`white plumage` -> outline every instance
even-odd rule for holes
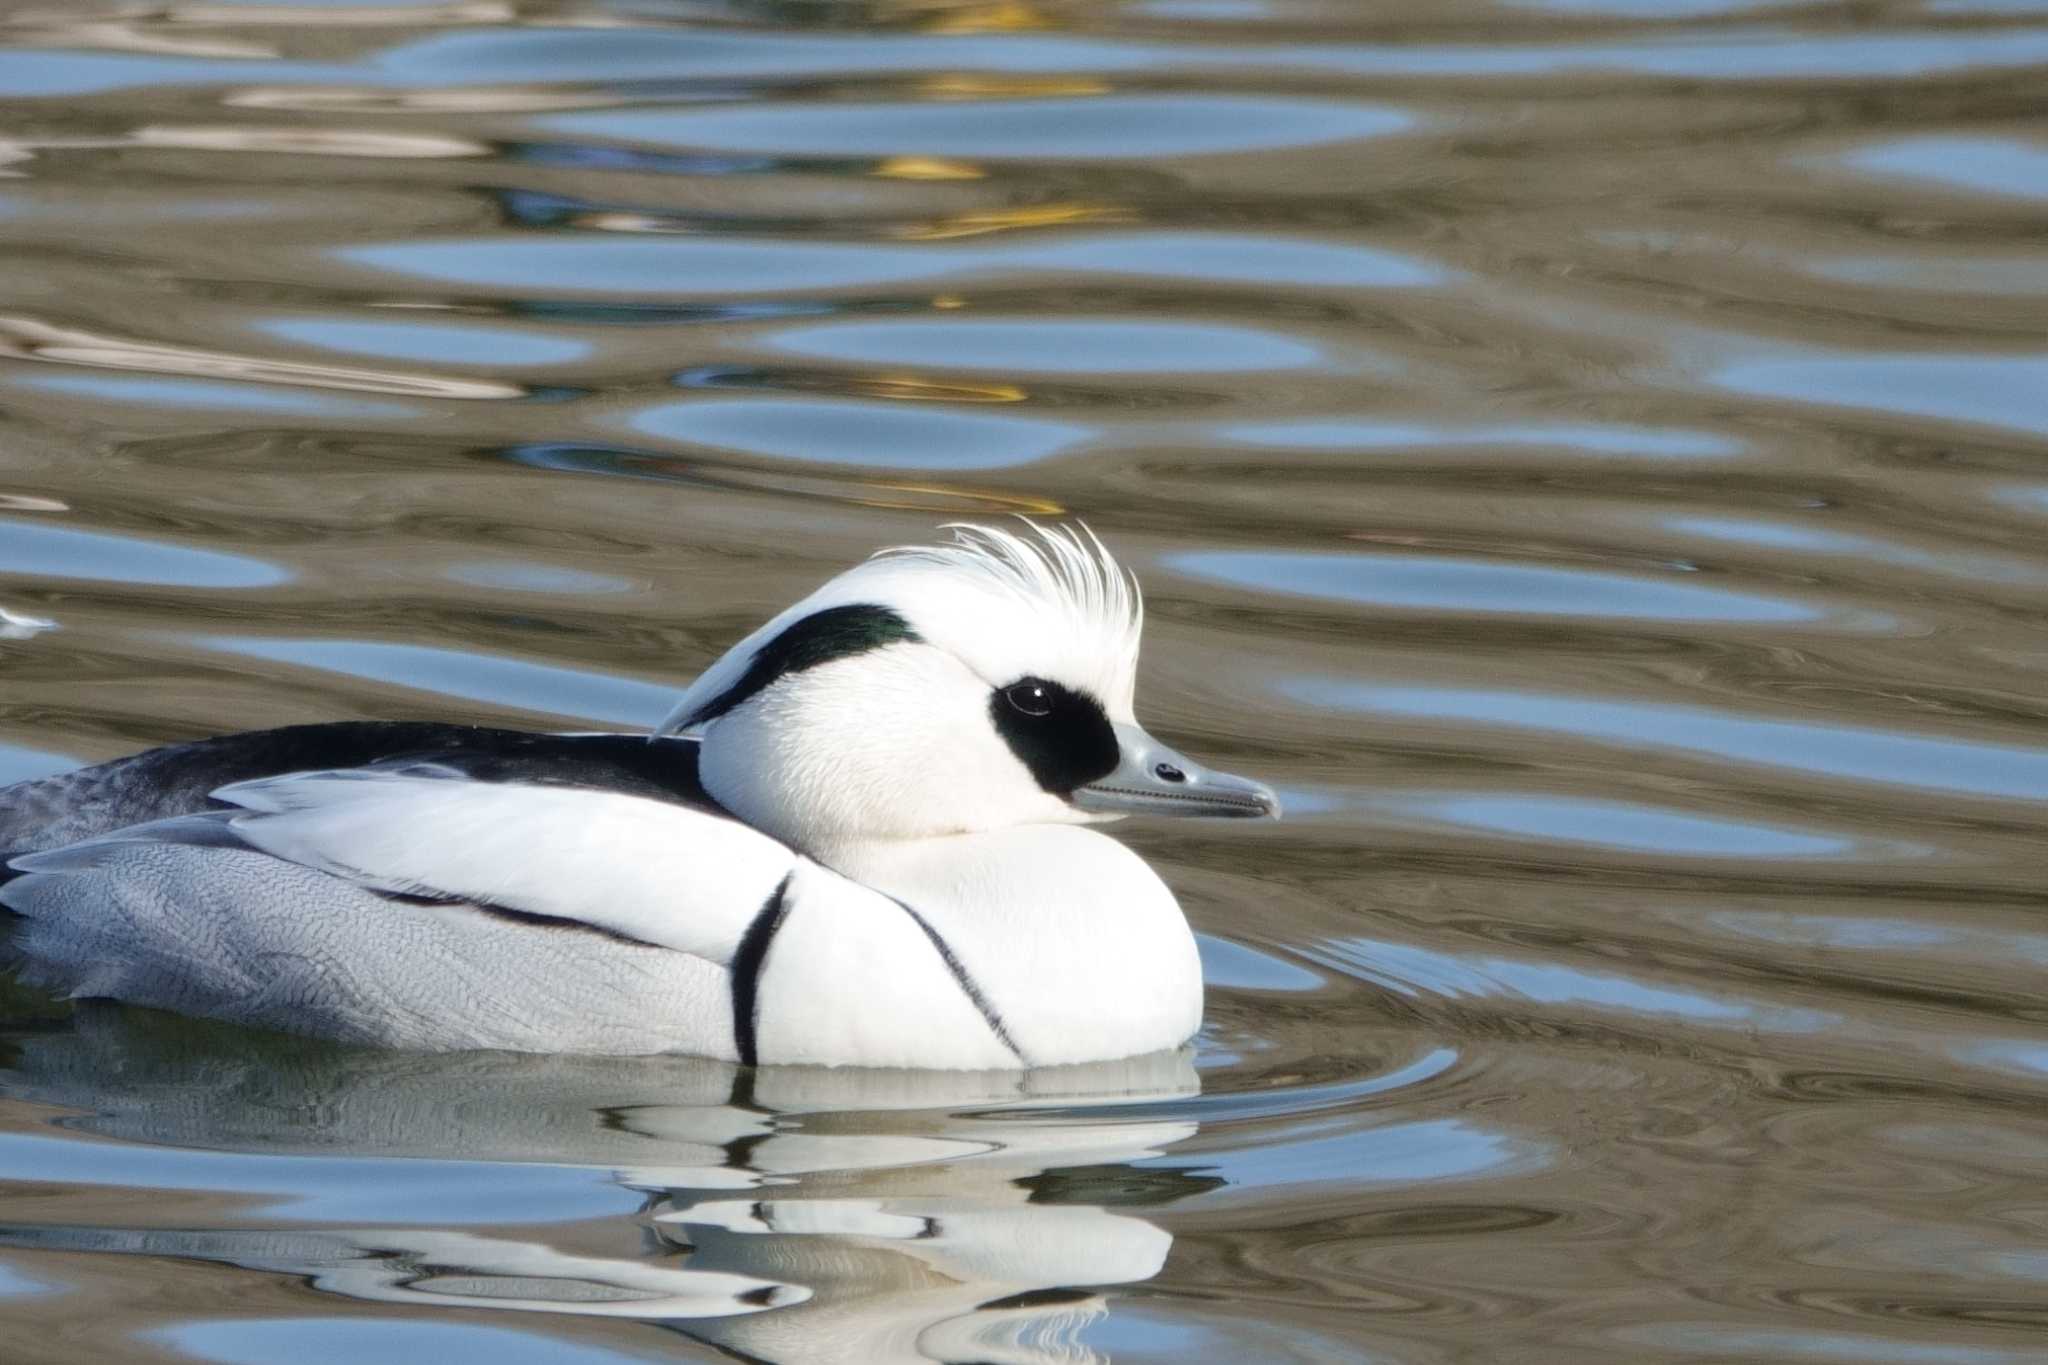
[[[0,793],[0,834],[18,854],[0,900],[24,919],[13,944],[31,979],[67,991],[272,1027],[396,1046],[609,1052],[679,1051],[751,1062],[966,1068],[1022,1067],[1132,1055],[1183,1043],[1199,1024],[1201,988],[1193,940],[1170,891],[1139,858],[1084,825],[1126,813],[1272,815],[1276,804],[1258,784],[1201,769],[1139,730],[1131,709],[1143,605],[1135,583],[1089,531],[1027,526],[1024,532],[957,526],[949,544],[888,550],[840,575],[742,641],[695,681],[653,741],[367,724],[257,733],[160,751]]]

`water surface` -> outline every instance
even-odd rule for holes
[[[0,14],[0,780],[224,730],[358,716],[639,728],[744,631],[856,557],[961,516],[1085,516],[1146,579],[1152,608],[1139,707],[1172,743],[1280,787],[1291,818],[1270,828],[1129,827],[1201,931],[1209,1021],[1189,1054],[1023,1076],[741,1072],[710,1062],[372,1054],[7,993],[0,1054],[0,1358],[11,1361],[707,1361],[2023,1362],[2048,1357],[2048,903],[2048,479],[2048,7],[1984,0],[1831,7],[1761,0],[1492,0],[1364,6],[1285,0],[764,5],[754,0],[77,4]]]

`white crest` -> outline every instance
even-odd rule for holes
[[[1065,624],[1100,660],[1127,663],[1133,676],[1143,624],[1142,594],[1134,576],[1122,568],[1086,523],[1048,527],[1019,517],[1029,534],[967,523],[948,523],[940,528],[951,533],[952,542],[933,546],[903,546],[878,551],[870,562],[920,562],[955,573],[979,576],[991,587],[1035,611],[1049,609],[1066,618]]]
[[[900,614],[923,640],[955,654],[993,687],[1035,675],[1087,690],[1101,701],[1113,719],[1130,721],[1143,616],[1140,586],[1085,524],[1046,526],[1021,518],[1023,531],[954,522],[942,528],[951,534],[946,544],[890,547],[837,576],[739,642],[689,687],[658,733],[673,733],[703,706],[739,680],[759,650],[791,625],[822,610],[852,604],[882,605]]]

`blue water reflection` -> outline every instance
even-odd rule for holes
[[[899,364],[1026,373],[1162,374],[1296,369],[1314,366],[1322,359],[1316,347],[1264,331],[1229,325],[1124,321],[1073,321],[939,318],[920,320],[828,324],[775,332],[772,343],[779,349],[810,356],[872,364]]]
[[[993,99],[934,103],[844,103],[833,106],[753,104],[704,109],[602,111],[541,117],[533,123],[549,132],[683,148],[789,155],[887,156],[905,154],[970,158],[1134,159],[1246,152],[1387,136],[1412,126],[1413,116],[1388,108],[1342,101],[1220,95],[1102,95],[1086,98]]]
[[[1393,609],[1677,621],[1804,622],[1822,619],[1819,609],[1784,599],[1597,569],[1548,567],[1488,560],[1378,553],[1324,554],[1293,552],[1205,551],[1167,555],[1162,562],[1174,571],[1200,579],[1286,595],[1327,599]]]
[[[0,786],[52,775],[81,766],[84,761],[69,754],[50,752],[18,745],[0,744]]]
[[[337,258],[378,269],[479,288],[553,291],[571,289],[580,297],[612,294],[635,298],[706,298],[932,284],[964,275],[1027,276],[1044,272],[1078,272],[1225,283],[1343,288],[1413,288],[1439,283],[1447,272],[1421,259],[1382,250],[1302,239],[1191,232],[1125,232],[1069,235],[988,245],[965,243],[836,243],[737,236],[699,237],[564,233],[541,238],[488,237],[413,241],[338,248]]]
[[[992,249],[989,264],[1017,269],[1113,273],[1176,280],[1321,288],[1400,289],[1429,287],[1461,279],[1461,273],[1427,259],[1353,242],[1325,241],[1280,233],[1247,235],[1218,232],[1154,231],[1072,235]]]
[[[1681,30],[1664,42],[1637,36],[1615,41],[1367,44],[1332,41],[1274,44],[1121,41],[1056,34],[751,33],[706,27],[683,33],[630,29],[611,33],[537,28],[522,34],[482,33],[439,36],[400,46],[376,58],[374,73],[359,68],[360,78],[410,84],[545,80],[622,82],[690,75],[740,79],[751,77],[967,71],[1063,74],[1140,72],[1153,68],[1200,71],[1289,70],[1371,76],[1527,76],[1593,70],[1725,80],[1802,76],[1911,76],[1971,67],[2024,67],[2048,58],[2048,34],[1940,29],[1858,33],[1773,27],[1719,28],[1711,38]]]
[[[95,399],[140,405],[158,409],[198,409],[290,415],[362,418],[400,418],[416,415],[417,408],[392,402],[339,397],[265,385],[173,378],[139,378],[113,374],[16,374],[7,381],[18,386],[87,396]]]
[[[1959,947],[1970,936],[1959,930],[1902,919],[1882,919],[1865,916],[1831,916],[1764,911],[1715,910],[1698,917],[1702,927],[1724,934],[1791,946],[1911,953],[1944,946]],[[1997,950],[2002,954],[2018,948],[2036,960],[2048,960],[2048,937],[2025,943],[2015,937],[2002,936]]]
[[[1547,459],[1570,454],[1689,460],[1733,458],[1746,452],[1742,443],[1724,434],[1683,429],[1540,421],[1482,424],[1407,422],[1373,418],[1327,417],[1230,425],[1218,433],[1222,438],[1254,446],[1309,450],[1378,450],[1412,448],[1526,448],[1542,451]]]
[[[1364,1124],[1354,1115],[1298,1125],[1293,1136],[1279,1138],[1264,1132],[1256,1145],[1216,1150],[1199,1145],[1184,1149],[1174,1158],[1184,1164],[1193,1157],[1235,1189],[1254,1188],[1268,1192],[1307,1185],[1330,1184],[1352,1188],[1437,1182],[1526,1171],[1540,1165],[1550,1153],[1549,1144],[1488,1129],[1468,1120],[1452,1118]]]
[[[71,97],[144,86],[272,86],[406,89],[528,83],[630,82],[698,77],[739,80],[844,74],[986,72],[1111,75],[1158,68],[1234,72],[1284,70],[1389,77],[1529,76],[1591,70],[1708,80],[1923,76],[1969,68],[2009,69],[2048,61],[2048,34],[2037,30],[1974,31],[1955,28],[1853,33],[1760,27],[1718,29],[1711,38],[1682,30],[1671,39],[1524,43],[1315,43],[1240,45],[1122,41],[1026,32],[981,35],[758,33],[702,27],[681,31],[639,27],[599,30],[536,27],[530,29],[441,33],[400,42],[352,64],[251,57],[218,59],[58,48],[0,53],[0,93],[27,98]],[[1208,137],[1242,149],[1329,140],[1338,101],[1124,96],[1147,113],[1128,133],[1154,155],[1181,144],[1158,126],[1179,103],[1207,107]],[[1084,122],[1068,131],[1083,145],[1076,152],[1045,133],[992,132],[1014,154],[1120,154],[1106,144],[1114,125]],[[1269,105],[1264,132],[1248,143],[1231,139],[1232,105]],[[1378,117],[1340,136],[1379,136],[1394,111],[1351,106]],[[930,105],[903,105],[902,121],[934,120]],[[863,140],[904,132],[887,115]],[[773,141],[803,134],[757,126],[753,136]],[[1316,112],[1284,112],[1290,102]]]
[[[1776,826],[1708,817],[1625,802],[1545,795],[1522,795],[1501,793],[1403,801],[1401,806],[1450,823],[1522,838],[1656,855],[1780,859],[1840,857],[1857,848],[1854,841],[1841,837],[1797,832]]]
[[[1930,134],[1900,139],[1859,150],[1842,158],[1842,164],[1870,175],[1928,181],[1987,195],[2035,199],[2048,198],[2048,145],[2009,139]]]
[[[1799,357],[1738,361],[1712,374],[1712,383],[1738,392],[1805,403],[1926,417],[1967,424],[2004,427],[2048,437],[2048,355],[1932,354],[1914,355],[1882,354]]]
[[[284,1318],[229,1318],[191,1322],[141,1332],[138,1339],[170,1348],[185,1357],[227,1365],[271,1365],[288,1359],[298,1365],[357,1365],[369,1361],[440,1362],[444,1365],[643,1365],[648,1357],[567,1340],[550,1333],[466,1323],[309,1316]]]
[[[298,1219],[349,1218],[406,1224],[486,1224],[501,1221],[508,1206],[519,1208],[523,1222],[563,1222],[628,1213],[640,1203],[637,1195],[613,1182],[606,1171],[460,1161],[217,1152],[125,1143],[82,1142],[69,1135],[0,1134],[0,1180],[167,1190],[217,1190],[264,1199],[278,1215]]]
[[[1090,437],[1091,429],[1078,424],[1011,414],[991,414],[924,403],[815,399],[687,400],[641,408],[630,419],[631,430],[677,442],[784,459],[902,469],[992,469],[1024,464],[1064,452]]]
[[[1314,991],[1322,986],[1322,979],[1314,973],[1285,960],[1247,945],[1209,934],[1197,934],[1197,942],[1204,980],[1209,985],[1222,988],[1288,992]]]
[[[1812,1033],[1839,1022],[1838,1017],[1823,1011],[1772,1006],[1703,991],[1637,981],[1617,972],[1584,969],[1559,962],[1520,960],[1485,954],[1460,955],[1396,941],[1354,937],[1322,944],[1314,953],[1320,959],[1408,997],[1433,995],[1447,999],[1506,1000],[1640,1016],[1681,1018],[1697,1026],[1763,1028],[1784,1032]]]
[[[138,86],[195,86],[236,84],[253,79],[311,82],[348,80],[352,69],[341,65],[273,60],[209,60],[167,56],[63,50],[0,50],[0,95],[16,98],[44,98],[92,95]]]
[[[1279,694],[1311,704],[1374,714],[1560,734],[1633,748],[1668,749],[1813,774],[1982,797],[2048,800],[2048,750],[1970,740],[1933,738],[1844,724],[1763,719],[1688,705],[1618,701],[1498,690],[1391,686],[1332,679],[1296,678],[1276,681]]]
[[[1816,277],[1881,288],[1951,294],[2034,295],[2048,293],[2048,272],[2036,256],[2012,256],[2001,259],[1918,255],[1864,256],[1803,261],[1799,267]]]
[[[201,550],[140,538],[11,519],[0,519],[0,572],[35,577],[197,588],[245,589],[273,587],[291,580],[288,571],[258,559],[211,550]]]
[[[1954,550],[1935,553],[1856,534],[1774,520],[1708,516],[1680,516],[1666,519],[1663,524],[1671,530],[1734,544],[1887,562],[1927,572],[1982,582],[2048,584],[2048,573],[2023,560]]]
[[[54,1287],[33,1278],[4,1263],[0,1263],[0,1298],[12,1298],[52,1292]]]
[[[635,729],[649,729],[673,704],[682,684],[669,688],[616,675],[426,646],[351,640],[232,636],[211,636],[197,642],[211,649],[376,681],[381,684],[547,715],[574,716]]]
[[[2048,1077],[2048,1041],[2021,1039],[1982,1039],[1960,1045],[1955,1051],[1958,1059],[1973,1064],[2040,1077]]]

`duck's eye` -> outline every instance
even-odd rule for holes
[[[1053,708],[1053,699],[1050,690],[1044,683],[1034,680],[1025,680],[1003,689],[1003,696],[1010,706],[1022,714],[1033,717],[1043,717],[1049,715]]]

